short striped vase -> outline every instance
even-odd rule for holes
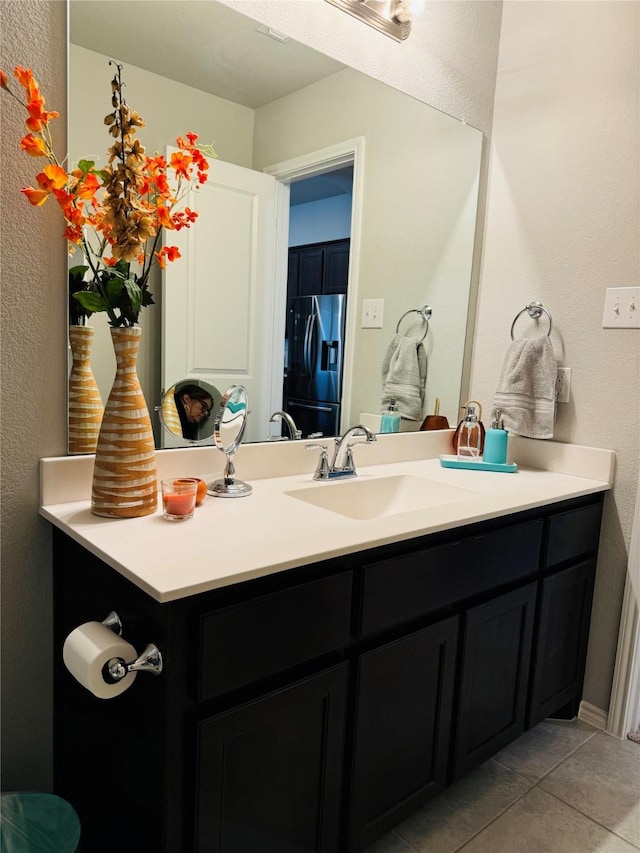
[[[157,471],[155,446],[150,417],[137,374],[136,365],[141,333],[140,326],[128,327],[114,327],[110,329],[116,357],[116,377],[106,405],[96,450],[92,489],[91,512],[99,517],[128,518],[150,515],[157,510]]]
[[[68,387],[68,450],[70,454],[95,453],[104,409],[102,399],[91,366],[91,349],[94,336],[94,328],[83,325],[70,325],[69,330],[69,342],[72,359]]]

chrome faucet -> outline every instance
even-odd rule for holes
[[[301,438],[301,431],[297,429],[296,425],[292,417],[289,413],[282,411],[277,411],[272,414],[270,418],[270,423],[274,423],[282,420],[286,425],[289,434],[289,438],[293,440]]]
[[[352,447],[356,444],[373,442],[377,440],[375,434],[366,426],[360,424],[351,427],[340,437],[335,438],[335,444],[333,456],[331,462],[328,461],[328,450],[326,445],[314,444],[305,445],[307,449],[317,449],[321,451],[320,459],[313,478],[317,480],[325,480],[357,475],[353,455]],[[351,436],[355,437],[364,436],[364,440],[356,441],[347,441]]]

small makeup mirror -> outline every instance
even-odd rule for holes
[[[252,487],[240,480],[236,480],[233,458],[242,440],[245,431],[248,411],[247,390],[243,386],[237,385],[229,388],[223,396],[214,423],[214,438],[217,447],[226,454],[226,464],[223,478],[207,485],[208,494],[219,497],[241,497],[249,495],[252,491]]]
[[[161,421],[166,431],[175,438],[183,439],[191,444],[203,443],[211,440],[215,429],[214,415],[219,409],[222,399],[222,394],[216,387],[202,380],[185,379],[173,384],[164,395],[161,405],[158,409]]]

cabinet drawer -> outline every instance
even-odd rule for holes
[[[202,701],[258,680],[347,645],[350,635],[352,573],[348,572],[303,584],[255,599],[202,615],[199,638],[199,667],[198,698]]]
[[[539,569],[543,524],[542,518],[476,536],[472,536],[444,545],[368,565],[364,569],[362,621],[362,634],[374,632],[421,616],[531,574]]]
[[[595,552],[598,546],[602,509],[602,504],[598,504],[555,514],[549,518],[549,531],[545,563],[548,567]]]

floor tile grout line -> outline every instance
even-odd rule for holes
[[[535,784],[531,783],[531,787],[525,791],[478,830],[465,840],[463,844],[450,852],[452,853],[460,853],[464,848],[468,844],[481,833],[507,812],[532,790]],[[531,782],[531,780],[526,781]]]
[[[532,779],[521,772],[503,763],[495,756],[493,758],[498,764],[525,779],[535,785],[536,785],[560,767],[561,764],[573,756],[595,736],[599,730],[595,730],[579,745],[566,755],[560,759],[548,770],[541,776],[535,780]]]
[[[390,834],[395,835],[399,839],[406,844],[413,850],[417,853],[421,853],[422,852],[409,841],[401,835],[399,834],[397,830],[392,830]]]
[[[578,750],[592,739],[597,734],[599,730],[596,729],[578,746],[561,759],[543,776],[537,781],[530,779],[512,768],[508,767],[497,760],[495,756],[491,759],[506,769],[525,781],[529,784],[529,788],[468,838],[464,842],[463,844],[455,848],[451,853],[461,853],[465,846],[513,807],[534,788],[538,787],[538,783],[544,779],[564,762],[575,754]],[[540,788],[547,793],[551,793],[542,788]],[[564,804],[572,808],[568,803]]]
[[[540,790],[547,794],[574,811],[597,825],[610,834],[613,835],[636,849],[640,849],[640,846],[622,836],[617,832],[599,821],[576,806],[566,801],[560,796],[541,787]]]

